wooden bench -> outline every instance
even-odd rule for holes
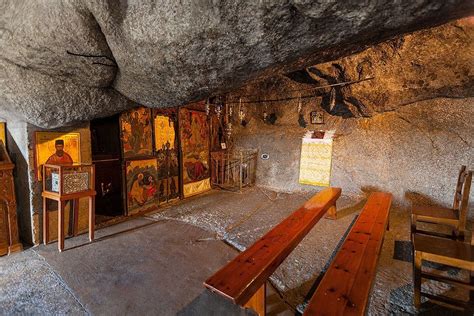
[[[246,250],[208,279],[204,284],[208,289],[229,299],[235,304],[252,308],[261,315],[265,315],[265,284],[267,280],[284,260],[299,243],[330,208],[335,209],[336,201],[341,195],[341,188],[327,188],[317,194],[308,201]]]
[[[367,202],[353,227],[350,231],[340,250],[331,264],[311,299],[303,315],[364,315],[372,285],[375,277],[378,258],[381,250],[385,231],[388,227],[389,211],[391,204],[391,193],[374,192],[370,195]]]

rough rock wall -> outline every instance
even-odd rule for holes
[[[345,85],[315,90],[314,95],[322,97],[321,106],[329,113],[344,117],[368,117],[378,112],[391,111],[401,106],[418,101],[440,97],[449,97],[454,98],[474,96],[474,70],[472,61],[474,60],[474,19],[462,19],[452,23],[402,36],[369,48],[362,52],[337,60],[309,67],[286,75],[295,82],[304,84],[309,88],[313,86],[324,86],[344,82],[356,82],[351,85]],[[303,91],[302,95],[307,95],[309,91]]]
[[[412,200],[421,200],[448,205],[452,202],[457,173],[462,164],[474,167],[473,137],[474,133],[474,98],[462,99],[452,99],[441,98],[414,103],[395,111],[377,115],[371,118],[346,119],[329,117],[323,129],[336,129],[338,135],[334,141],[331,185],[342,187],[345,194],[360,195],[373,190],[385,190],[393,193],[397,203],[405,205]],[[258,160],[257,184],[281,191],[317,190],[317,187],[298,184],[301,138],[306,130],[297,125],[296,107],[287,108],[285,114],[292,123],[286,125],[266,126],[262,123],[238,135],[237,146],[256,148],[270,155],[270,160]]]
[[[20,119],[39,126],[52,128],[118,112],[134,106],[129,100],[151,107],[176,106],[241,86],[244,82],[279,71],[295,70],[305,65],[328,61],[399,34],[443,23],[474,12],[474,3],[464,0],[436,1],[374,1],[370,2],[286,0],[272,1],[251,1],[242,6],[240,2],[153,0],[142,1],[90,0],[1,0],[0,8],[0,116],[9,120]]]
[[[261,185],[283,191],[315,190],[315,188],[298,184],[301,138],[307,130],[322,129],[326,130],[335,129],[337,133],[333,148],[332,185],[341,186],[346,194],[361,194],[365,191],[384,190],[394,193],[396,203],[406,205],[411,200],[427,200],[448,205],[452,202],[454,188],[459,167],[464,164],[474,168],[474,110],[472,64],[472,50],[466,50],[472,37],[472,26],[466,25],[466,21],[459,22],[412,34],[388,43],[383,43],[358,54],[328,63],[309,67],[299,72],[266,80],[237,91],[226,98],[237,107],[239,96],[245,95],[241,101],[254,103],[243,103],[249,122],[246,127],[239,126],[234,117],[235,141],[237,146],[258,148],[261,153],[269,153],[271,159],[258,161],[257,181]],[[329,84],[360,79],[357,72],[362,69],[361,79],[366,78],[366,74],[374,79],[345,86],[318,90],[293,91]],[[325,125],[313,125],[309,123],[309,113],[314,110],[325,111]],[[277,119],[274,125],[262,122],[263,111],[276,114]],[[298,116],[298,98],[299,94],[311,96],[301,100],[303,117]],[[275,100],[293,97],[297,99],[267,102],[261,100]],[[328,78],[334,71],[345,75]]]

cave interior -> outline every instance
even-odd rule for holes
[[[474,300],[474,259],[472,171],[474,167],[474,16],[474,6],[469,0],[396,5],[388,1],[364,6],[337,1],[325,5],[310,1],[288,1],[294,4],[193,4],[190,9],[169,1],[120,2],[104,1],[58,1],[61,5],[21,1],[4,1],[0,24],[0,151],[6,145],[0,165],[0,314],[116,314],[201,315],[429,315],[472,315]]]

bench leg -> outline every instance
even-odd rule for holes
[[[464,242],[465,240],[465,234],[464,229],[460,226],[462,225],[458,225],[458,227],[455,227],[457,228],[453,230],[453,237],[459,241]]]
[[[244,306],[245,307],[253,309],[260,316],[264,316],[266,313],[266,284],[264,284]]]
[[[421,304],[421,286],[422,280],[421,275],[422,255],[419,251],[415,251],[414,254],[414,262],[413,266],[414,270],[413,272],[414,290],[414,305],[416,309],[420,309],[419,308]]]
[[[330,207],[326,213],[325,218],[335,220],[337,219],[337,213],[336,204],[334,204],[334,205]]]
[[[89,240],[92,242],[94,240],[95,226],[95,197],[90,195],[89,200]]]
[[[71,206],[73,210],[73,232],[73,236],[77,236],[78,235],[78,231],[79,213],[79,199],[75,199],[72,203],[73,206]]]
[[[474,271],[470,271],[470,285],[473,286],[474,286]],[[472,288],[470,291],[470,302],[474,302],[474,291]]]
[[[411,215],[411,225],[410,238],[413,243],[413,237],[416,232],[416,223],[417,219],[416,215]]]
[[[49,214],[47,208],[47,199],[45,198],[43,198],[43,243],[46,245],[49,241]]]
[[[58,249],[61,253],[64,249],[64,211],[65,205],[64,201],[59,201],[58,204]]]

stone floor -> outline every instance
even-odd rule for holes
[[[223,240],[237,249],[244,250],[311,197],[311,193],[292,194],[271,192],[258,187],[247,189],[243,194],[221,191],[205,196],[200,196],[185,203],[165,209],[149,216],[156,219],[176,220],[199,226],[209,232],[209,237],[200,242],[212,241],[216,239]],[[329,265],[343,239],[365,203],[365,198],[342,196],[338,201],[338,217],[336,221],[322,218],[318,223],[271,277],[271,282],[279,292],[285,302],[293,312],[304,310],[304,303],[317,284],[318,279]],[[409,212],[392,207],[390,217],[390,230],[386,232],[375,283],[368,311],[369,315],[404,314],[416,314],[412,301],[412,270],[409,231]],[[451,315],[456,313],[433,304],[425,303],[420,314]],[[450,288],[435,282],[423,285],[426,291],[435,293],[451,291]],[[463,296],[463,292],[453,294],[458,297]]]
[[[19,254],[0,258],[0,315],[35,314],[82,314],[225,315],[247,315],[253,312],[241,309],[204,290],[202,282],[237,254],[237,249],[245,249],[309,198],[308,193],[292,195],[267,191],[259,188],[250,188],[242,194],[222,191],[215,191],[177,203],[152,214],[98,230],[96,242],[88,243],[85,235],[66,240],[66,251],[60,254],[56,249],[56,244],[31,248]],[[322,219],[288,258],[271,278],[275,291],[270,286],[267,294],[269,315],[294,315],[327,265],[364,202],[343,197],[338,205],[340,219],[336,221]],[[409,261],[408,224],[407,213],[392,208],[390,228],[386,235],[369,309],[369,315],[386,315],[415,314],[412,304],[411,265]],[[455,313],[425,302],[421,314],[450,315]],[[430,291],[451,291],[437,284],[428,286]]]

